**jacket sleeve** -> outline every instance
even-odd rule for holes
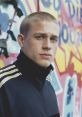
[[[1,89],[0,87],[0,117],[12,117],[10,111],[8,99],[6,92],[3,86]]]

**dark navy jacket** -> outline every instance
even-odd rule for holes
[[[58,108],[56,96],[54,91],[49,81],[46,80],[46,77],[52,69],[52,67],[51,65],[47,68],[46,69],[42,67],[39,66],[24,55],[23,52],[20,52],[19,56],[18,56],[16,61],[12,64],[9,65],[5,67],[0,70],[0,117],[60,117]]]

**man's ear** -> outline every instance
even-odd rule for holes
[[[18,42],[21,48],[23,47],[24,41],[24,35],[23,34],[19,34],[18,37]]]

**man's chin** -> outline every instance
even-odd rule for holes
[[[45,68],[47,68],[50,64],[50,62],[43,62],[39,64],[41,66]]]

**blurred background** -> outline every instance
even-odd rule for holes
[[[1,68],[15,61],[18,54],[20,50],[20,48],[17,41],[17,36],[19,33],[19,27],[21,22],[26,15],[28,15],[33,12],[38,11],[45,11],[50,13],[56,17],[58,21],[60,26],[60,30],[59,43],[55,57],[54,63],[53,63],[55,70],[50,74],[51,78],[51,82],[53,87],[56,92],[60,111],[61,115],[61,117],[82,117],[82,0],[0,0],[0,68]]]

